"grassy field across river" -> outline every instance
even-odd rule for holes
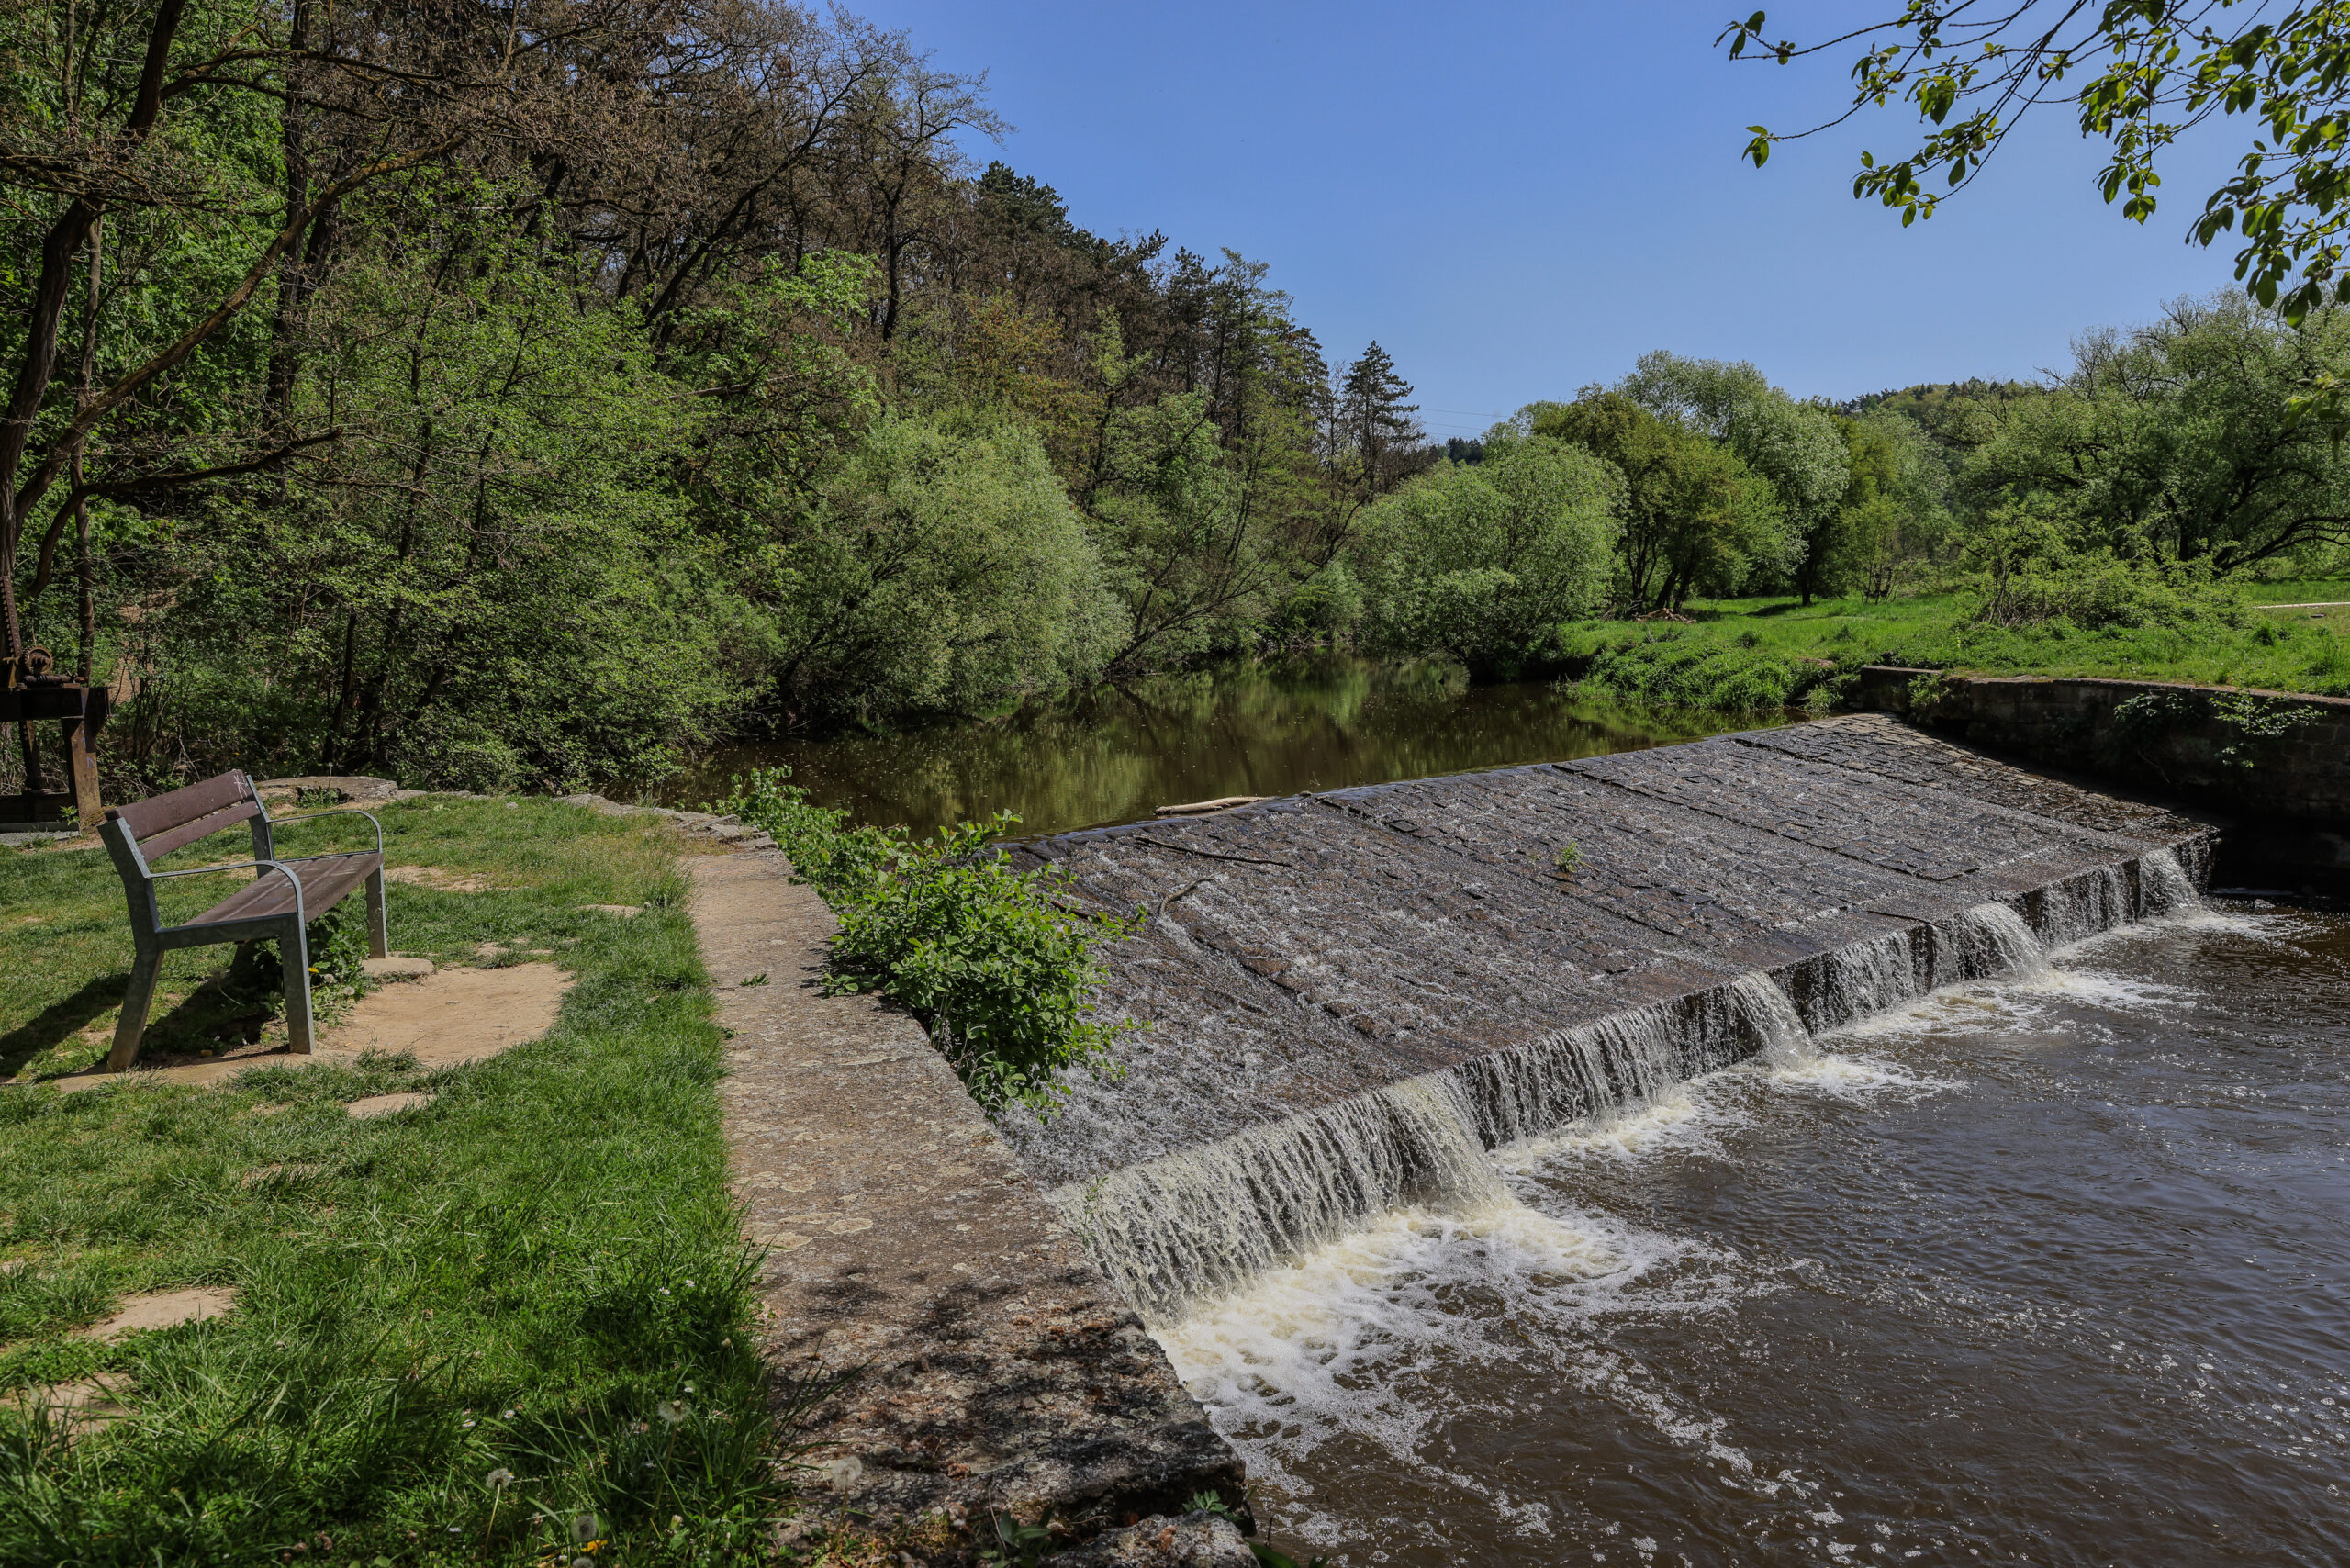
[[[766,1387],[741,1338],[753,1309],[752,1268],[726,1188],[719,1097],[722,1047],[688,916],[675,832],[554,803],[417,800],[380,808],[391,864],[433,869],[389,891],[393,948],[458,967],[554,962],[571,980],[550,1033],[490,1059],[433,1070],[399,1055],[305,1067],[277,1055],[217,1088],[126,1080],[63,1093],[54,1080],[103,1058],[130,955],[121,886],[100,848],[0,852],[0,1564],[713,1562],[767,1559],[780,1489]],[[189,1057],[221,1035],[226,947],[176,954],[165,971],[150,1055]],[[106,1341],[86,1334],[130,1294],[202,1286],[236,1292],[226,1315]],[[281,833],[282,854],[363,846],[365,824],[350,818]],[[96,1383],[117,1406],[107,1420],[69,1419],[43,1406]],[[241,828],[183,850],[171,863],[200,866],[250,853]],[[430,1102],[374,1120],[346,1114],[346,1102],[408,1090]],[[196,909],[222,894],[187,879],[169,895]]]
[[[1996,675],[2092,676],[2204,683],[2331,695],[2350,694],[2350,607],[2327,602],[2350,599],[2350,583],[2322,580],[2264,584],[2245,591],[2240,610],[2172,624],[2085,629],[2059,620],[2020,628],[1986,623],[1975,616],[1978,599],[1970,595],[1823,599],[1807,606],[1787,597],[1691,601],[1689,622],[1592,622],[1569,629],[1569,650],[1591,659],[1583,679],[1596,689],[1661,705],[1738,709],[1836,705],[1839,678],[1866,664],[1894,664]]]

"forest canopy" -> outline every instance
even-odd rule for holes
[[[13,373],[0,443],[0,657],[39,645],[114,692],[104,758],[131,786],[241,766],[288,773],[373,770],[460,788],[644,786],[727,734],[990,712],[1096,681],[1315,645],[1460,661],[1483,676],[1552,668],[1565,622],[1668,613],[1709,594],[1886,595],[2013,571],[2232,575],[2331,567],[2350,534],[2344,449],[2289,409],[2294,390],[2344,374],[2345,330],[2332,308],[2183,300],[2148,326],[2086,333],[2070,369],[2040,384],[1952,380],[1836,402],[1794,397],[1751,364],[1659,352],[1566,401],[1535,403],[1476,441],[1427,442],[1405,371],[1377,342],[1334,359],[1259,260],[1088,230],[1045,179],[963,153],[1004,131],[976,79],[943,71],[902,33],[772,0],[531,0],[495,14],[458,0],[328,8],[306,0],[142,0],[118,7],[26,5],[2,14],[0,352]]]

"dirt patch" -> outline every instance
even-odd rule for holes
[[[91,1378],[17,1391],[5,1398],[6,1404],[23,1412],[47,1409],[52,1421],[62,1424],[69,1436],[84,1436],[129,1414],[125,1401],[132,1386],[130,1378],[123,1373],[102,1373]]]
[[[592,904],[581,907],[585,911],[601,913],[625,919],[633,918],[643,913],[643,906],[610,904]]]
[[[363,969],[371,980],[390,980],[415,979],[433,973],[436,968],[431,960],[420,958],[396,955],[380,958],[372,958],[363,960]]]
[[[553,1025],[572,979],[552,963],[523,963],[494,969],[445,969],[416,981],[375,991],[356,1003],[345,1022],[324,1032],[318,1059],[348,1058],[366,1050],[413,1055],[420,1067],[438,1068],[487,1058],[543,1035]]]
[[[322,1032],[316,1055],[303,1057],[280,1047],[213,1059],[116,1073],[95,1070],[50,1080],[62,1092],[109,1083],[217,1085],[252,1067],[352,1062],[364,1052],[408,1053],[425,1070],[483,1059],[538,1037],[552,1027],[572,978],[553,963],[530,962],[495,968],[440,969],[411,981],[381,989],[358,1001],[343,1022]]]
[[[164,1328],[225,1315],[236,1305],[237,1293],[233,1288],[200,1287],[168,1292],[146,1293],[128,1296],[117,1313],[104,1322],[75,1331],[75,1337],[114,1342],[133,1332]]]
[[[495,885],[480,876],[455,872],[438,868],[416,866],[393,866],[386,868],[384,875],[387,881],[446,891],[476,892],[498,890]]]
[[[367,1097],[346,1103],[345,1110],[353,1119],[372,1119],[430,1104],[435,1097],[431,1093],[410,1092]]]

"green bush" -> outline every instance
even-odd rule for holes
[[[1585,669],[1580,686],[1656,706],[1759,711],[1807,703],[1816,692],[1829,692],[1841,671],[1837,662],[1797,655],[1786,649],[1675,630],[1599,651]]]
[[[1112,1046],[1134,1023],[1097,1021],[1090,997],[1102,974],[1096,946],[1134,934],[1144,917],[1074,912],[1059,900],[1066,880],[1056,868],[1018,870],[989,844],[1018,822],[1009,812],[986,823],[967,823],[919,842],[906,829],[848,824],[845,811],[815,806],[782,768],[755,770],[721,806],[773,834],[800,876],[823,896],[840,922],[827,988],[834,994],[874,991],[920,1018],[979,1103],[993,1110],[1016,1103],[1047,1118],[1070,1097],[1057,1075],[1062,1068],[1081,1067],[1098,1078],[1114,1076]]]

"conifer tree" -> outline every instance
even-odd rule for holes
[[[1398,451],[1417,444],[1424,435],[1416,418],[1419,406],[1405,402],[1415,388],[1399,375],[1391,356],[1374,340],[1346,372],[1341,387],[1341,412],[1345,426],[1360,459],[1363,475],[1371,495],[1389,486]]]

